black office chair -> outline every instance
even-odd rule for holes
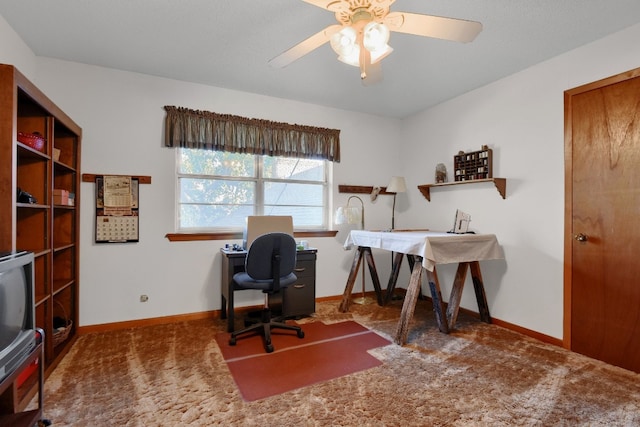
[[[297,277],[293,272],[296,262],[296,243],[291,235],[277,232],[264,234],[255,239],[249,248],[245,263],[245,272],[236,273],[233,277],[234,283],[239,289],[258,289],[263,291],[265,298],[264,307],[261,314],[261,321],[241,330],[232,332],[229,342],[230,346],[236,344],[236,338],[240,335],[254,331],[262,334],[266,352],[273,352],[274,348],[271,342],[271,330],[276,328],[296,331],[298,338],[304,338],[304,333],[300,327],[286,324],[281,318],[272,319],[269,304],[269,295],[276,293],[281,289],[295,283]]]

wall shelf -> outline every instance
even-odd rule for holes
[[[497,190],[504,200],[506,197],[506,178],[488,178],[486,179],[479,179],[463,181],[450,182],[434,184],[429,184],[419,185],[418,188],[424,197],[430,202],[430,190],[433,188],[456,185],[460,185],[493,182]]]
[[[369,194],[372,193],[374,186],[367,186],[345,185],[338,185],[339,193]],[[391,192],[387,192],[385,187],[379,187],[380,189],[379,195],[393,195],[397,193]]]
[[[82,182],[95,183],[96,177],[109,176],[129,176],[127,175],[105,174],[95,174],[83,173],[82,176]],[[151,176],[131,175],[131,178],[139,179],[138,180],[140,184],[151,184]]]

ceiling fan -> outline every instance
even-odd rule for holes
[[[272,66],[284,67],[328,42],[337,54],[340,61],[358,67],[363,84],[367,86],[382,80],[380,61],[394,50],[388,44],[390,31],[467,43],[474,40],[482,29],[482,24],[478,22],[458,19],[404,12],[391,12],[390,7],[396,0],[302,0],[307,3],[334,12],[338,23],[327,27],[269,61]]]

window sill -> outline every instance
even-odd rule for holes
[[[216,233],[169,233],[165,236],[170,242],[179,241],[191,241],[214,240],[222,240],[243,239],[243,232],[218,232]],[[333,237],[337,234],[337,230],[315,230],[305,231],[294,231],[294,237],[298,238],[321,237]]]

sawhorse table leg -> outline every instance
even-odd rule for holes
[[[397,344],[404,345],[407,340],[409,325],[412,319],[417,301],[421,291],[422,274],[424,269],[426,271],[429,283],[436,320],[440,331],[444,333],[449,333],[448,323],[445,316],[444,303],[442,299],[440,287],[436,271],[429,271],[423,268],[421,264],[422,258],[416,257],[417,259],[412,270],[410,281],[408,286],[394,340]]]
[[[368,265],[374,287],[376,294],[378,304],[383,306],[384,302],[382,292],[376,267],[370,247],[358,246],[356,250],[341,302],[339,309],[340,312],[347,312],[351,303],[351,296],[362,258],[365,257]]]
[[[435,267],[432,272],[425,269],[429,283],[433,305],[434,314],[440,331],[446,334],[455,327],[459,310],[462,293],[468,268],[470,268],[481,321],[491,324],[491,320],[482,277],[478,261],[459,262],[447,307],[445,313],[445,305],[442,299],[440,286]],[[422,266],[417,264],[413,270],[396,332],[395,340],[396,344],[405,345],[408,334],[408,326],[413,316],[421,285]]]
[[[481,320],[486,323],[492,323],[487,300],[479,263],[478,261],[470,262],[470,267],[476,298],[478,305],[479,313]]]
[[[471,271],[472,277],[481,320],[487,323],[491,322],[484,286],[478,261],[460,262],[457,269],[448,304],[446,308],[442,297],[440,285],[435,267],[432,271],[426,270],[421,264],[422,258],[418,256],[412,256],[409,260],[412,265],[411,276],[404,299],[400,318],[398,323],[394,340],[398,345],[404,345],[407,340],[409,325],[413,317],[417,300],[421,292],[421,286],[423,270],[426,271],[433,305],[434,314],[440,331],[446,334],[455,327],[459,310],[460,303],[468,267]],[[394,290],[399,270],[404,254],[400,253],[395,254],[391,276],[389,280],[386,293],[383,297],[375,264],[370,247],[357,247],[339,309],[342,312],[347,312],[351,303],[351,295],[363,257],[365,257],[368,265],[376,293],[378,304],[382,306],[390,301]]]
[[[420,290],[422,279],[422,266],[417,266],[412,271],[411,276],[404,299],[399,322],[398,323],[394,340],[398,345],[404,345],[407,340],[409,325],[412,319]]]
[[[490,315],[480,268],[478,260],[469,262],[461,262],[458,266],[447,309],[447,319],[449,328],[453,329],[457,320],[462,293],[466,278],[467,268],[471,270],[472,279],[480,316],[481,320],[486,323],[491,323],[491,319]]]
[[[410,272],[413,272],[414,265],[416,265],[416,257],[419,258],[418,256],[410,254],[406,254],[395,252],[393,260],[392,269],[388,283],[387,288],[384,299],[384,305],[388,304],[393,298],[396,285],[403,258],[406,255],[409,264]],[[418,298],[423,299],[424,297],[420,288]],[[421,268],[420,262],[418,262],[418,267]]]
[[[389,279],[384,299],[384,305],[388,304],[392,299],[396,284],[402,262],[404,255],[403,253],[395,252],[393,257],[392,270]]]
[[[449,300],[446,313],[448,325],[451,329],[454,329],[457,318],[463,289],[469,262],[460,262],[457,269]]]

